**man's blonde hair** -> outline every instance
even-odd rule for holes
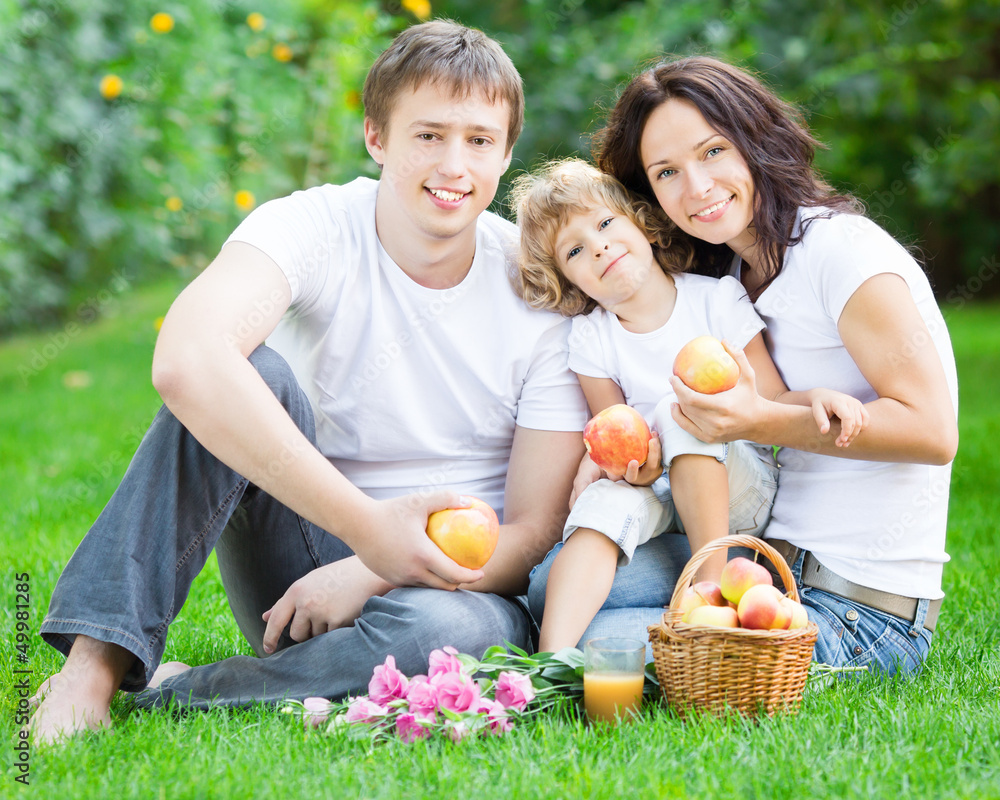
[[[426,83],[451,89],[457,99],[463,100],[481,91],[490,103],[505,102],[509,111],[506,150],[512,148],[523,128],[524,108],[523,86],[520,75],[500,45],[481,31],[463,26],[450,20],[434,20],[410,27],[399,34],[375,62],[369,71],[364,84],[362,99],[366,116],[380,132],[387,133],[390,116],[399,95]]]
[[[567,317],[592,311],[598,304],[564,276],[558,265],[554,245],[558,233],[572,215],[602,206],[625,216],[653,241],[652,249],[658,265],[668,274],[683,271],[684,267],[671,256],[670,247],[674,226],[659,209],[628,192],[620,182],[581,159],[573,158],[549,162],[534,173],[519,175],[512,184],[510,198],[520,231],[520,249],[515,287],[522,298],[532,307],[557,311]]]

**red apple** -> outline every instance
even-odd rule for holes
[[[792,630],[804,627],[808,624],[808,615],[804,606],[788,597],[784,597],[780,604],[787,607],[791,613],[791,618],[787,629]]]
[[[722,594],[720,585],[712,581],[700,581],[692,586],[693,591],[703,598],[706,604],[716,606],[726,606],[726,601]]]
[[[738,615],[741,626],[746,628],[768,630],[778,627],[785,619],[780,606],[780,602],[783,597],[782,593],[772,585],[760,584],[748,588],[739,601]]]
[[[499,534],[499,522],[495,511],[483,501],[477,498],[470,498],[472,505],[468,507],[446,509],[432,513],[428,518],[427,534],[435,544],[459,565],[472,569],[479,569],[490,559],[497,545]]]
[[[693,609],[681,620],[689,624],[731,628],[740,627],[737,612],[727,606],[702,605]]]
[[[743,595],[750,587],[761,584],[772,586],[773,581],[767,569],[762,565],[743,557],[738,557],[728,561],[723,569],[720,582],[722,595],[728,600],[738,605]]]
[[[793,610],[789,604],[791,600],[783,595],[779,601],[777,614],[771,625],[771,630],[786,630],[789,628],[793,614]]]
[[[673,366],[673,372],[692,390],[706,394],[714,394],[731,389],[738,381],[740,373],[737,363],[728,353],[719,340],[711,336],[700,336],[687,343],[676,356]]]
[[[689,586],[683,593],[678,604],[677,611],[681,614],[683,619],[693,609],[700,606],[708,605],[707,601],[692,587]]]
[[[710,581],[702,581],[688,587],[682,594],[677,610],[683,617],[694,608],[705,605],[718,606],[725,606],[728,602],[723,598],[719,585]]]
[[[585,427],[583,435],[585,445],[592,461],[607,472],[617,475],[624,475],[629,464],[633,459],[641,465],[645,463],[648,453],[648,445],[651,435],[650,430],[644,418],[634,409],[624,404],[617,404],[604,409],[592,418]]]

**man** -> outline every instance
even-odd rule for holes
[[[565,362],[566,321],[528,308],[511,291],[506,270],[516,230],[487,211],[524,119],[520,77],[500,47],[480,32],[439,20],[407,29],[375,63],[364,85],[365,142],[382,178],[313,188],[264,205],[238,226],[213,263],[177,298],[164,322],[153,358],[153,382],[165,402],[119,488],[60,577],[41,633],[68,656],[63,669],[43,686],[31,727],[37,741],[110,724],[109,703],[118,688],[137,692],[140,706],[172,698],[197,706],[320,695],[337,698],[364,688],[374,667],[391,653],[404,671],[423,671],[430,650],[448,644],[473,653],[506,639],[526,647],[530,634],[527,613],[513,597],[525,591],[528,572],[558,539],[581,447],[586,404]],[[260,658],[238,657],[194,668],[161,662],[167,629],[214,546],[234,616]],[[459,567],[431,542],[424,531],[430,512],[466,503],[462,494],[479,496],[502,513],[501,544],[483,571]]]

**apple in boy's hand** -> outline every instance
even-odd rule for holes
[[[738,381],[741,372],[736,362],[725,349],[719,340],[711,336],[700,336],[687,343],[676,356],[673,366],[673,372],[689,388],[702,394],[714,394],[732,389]]]
[[[625,404],[617,404],[609,407],[596,414],[586,425],[583,434],[585,445],[592,461],[607,472],[616,475],[624,475],[630,462],[634,459],[641,466],[646,461],[651,433],[646,421],[639,412]]]
[[[495,511],[483,501],[475,497],[469,498],[472,506],[446,509],[432,513],[428,518],[427,535],[442,551],[460,565],[470,569],[478,569],[485,565],[495,550],[499,535],[499,522]]]

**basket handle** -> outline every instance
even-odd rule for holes
[[[710,542],[693,555],[682,571],[677,581],[670,603],[670,609],[676,609],[684,592],[692,583],[693,577],[702,564],[712,553],[732,547],[747,547],[768,558],[775,566],[787,590],[786,594],[793,600],[800,601],[794,577],[784,558],[770,545],[763,539],[744,534],[724,536]]]

